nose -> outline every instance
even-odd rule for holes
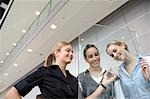
[[[95,56],[93,56],[93,60],[97,60],[97,57]]]
[[[73,52],[70,52],[70,55],[73,56]]]
[[[113,53],[114,58],[116,59],[118,56],[118,54],[117,53]]]
[[[118,59],[120,54],[121,53],[114,53],[113,56],[114,54],[114,59]]]
[[[70,54],[73,55],[73,52],[71,50]]]

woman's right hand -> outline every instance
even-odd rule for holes
[[[107,86],[113,82],[114,82],[117,76],[116,74],[111,71],[106,71],[106,73],[104,75],[103,79],[101,83],[106,86]]]

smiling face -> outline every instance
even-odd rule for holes
[[[111,45],[107,48],[107,52],[114,60],[121,61],[125,61],[127,56],[128,51],[126,50],[124,44],[118,45],[113,44],[115,45]]]
[[[57,60],[59,60],[64,63],[67,64],[71,63],[71,62],[73,58],[73,49],[71,45],[68,45],[61,47],[59,51],[57,51],[55,55]]]
[[[87,63],[90,63],[88,64],[92,67],[99,67],[100,65],[100,55],[98,51],[95,47],[92,47],[88,48],[86,52],[86,56],[85,59]]]

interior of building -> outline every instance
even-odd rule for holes
[[[74,56],[72,61],[67,68],[76,78],[80,73],[84,71],[89,68],[83,57],[83,50],[87,44],[92,44],[96,45],[100,52],[101,58],[101,66],[106,69],[110,69],[115,72],[118,73],[119,66],[122,62],[113,61],[112,58],[107,55],[106,50],[107,43],[113,40],[121,40],[126,42],[131,52],[136,56],[144,56],[150,54],[150,47],[148,43],[150,35],[149,25],[150,25],[150,0],[0,0],[0,20],[1,24],[0,29],[0,87],[0,99],[4,99],[6,92],[15,84],[31,73],[35,71],[38,67],[42,66],[45,59],[51,52],[53,47],[57,42],[64,41],[70,42],[73,46],[73,51]],[[35,99],[36,95],[40,94],[39,88],[35,87],[30,93],[26,95],[23,99]]]

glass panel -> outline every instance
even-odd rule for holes
[[[94,44],[98,49],[100,53],[100,66],[105,69],[107,70],[111,69],[111,71],[117,73],[120,78],[122,82],[120,87],[120,82],[115,83],[112,88],[116,88],[118,89],[113,89],[112,92],[117,93],[116,96],[112,94],[113,95],[108,98],[114,97],[115,98],[118,94],[119,99],[125,99],[123,98],[122,97],[122,92],[126,97],[127,98],[133,98],[131,99],[138,98],[150,98],[149,88],[150,89],[149,83],[150,85],[148,78],[150,79],[150,72],[145,73],[145,75],[141,72],[142,70],[140,61],[139,61],[137,56],[142,56],[148,63],[149,65],[150,61],[150,56],[144,56],[146,55],[150,55],[150,47],[148,43],[150,35],[149,24],[150,26],[150,12],[149,7],[150,1],[146,0],[141,0],[143,1],[138,1],[130,2],[113,13],[93,26],[89,23],[87,22],[83,22],[79,23],[79,32],[78,43],[77,41],[79,47],[78,54],[78,72],[79,74],[89,69],[89,61],[84,58],[83,51],[84,49],[87,44]],[[136,65],[131,65],[134,67],[130,77],[129,73],[125,70],[126,72],[123,72],[128,75],[128,79],[125,82],[125,74],[124,76],[120,76],[120,75],[124,75],[123,74],[119,72],[119,68],[122,63],[123,62],[116,61],[111,58],[106,52],[106,47],[109,42],[115,40],[119,40],[123,41],[128,45],[129,51],[132,54],[137,58],[136,63]],[[80,86],[87,85],[86,87],[89,88],[91,85],[91,89],[96,89],[91,81],[91,78],[86,78],[83,85],[79,83]],[[90,74],[92,78],[93,74],[89,71]],[[80,75],[79,77],[79,82],[80,80]],[[135,11],[137,10],[138,12]],[[85,29],[87,28],[88,30]],[[93,79],[94,81],[94,76]]]

